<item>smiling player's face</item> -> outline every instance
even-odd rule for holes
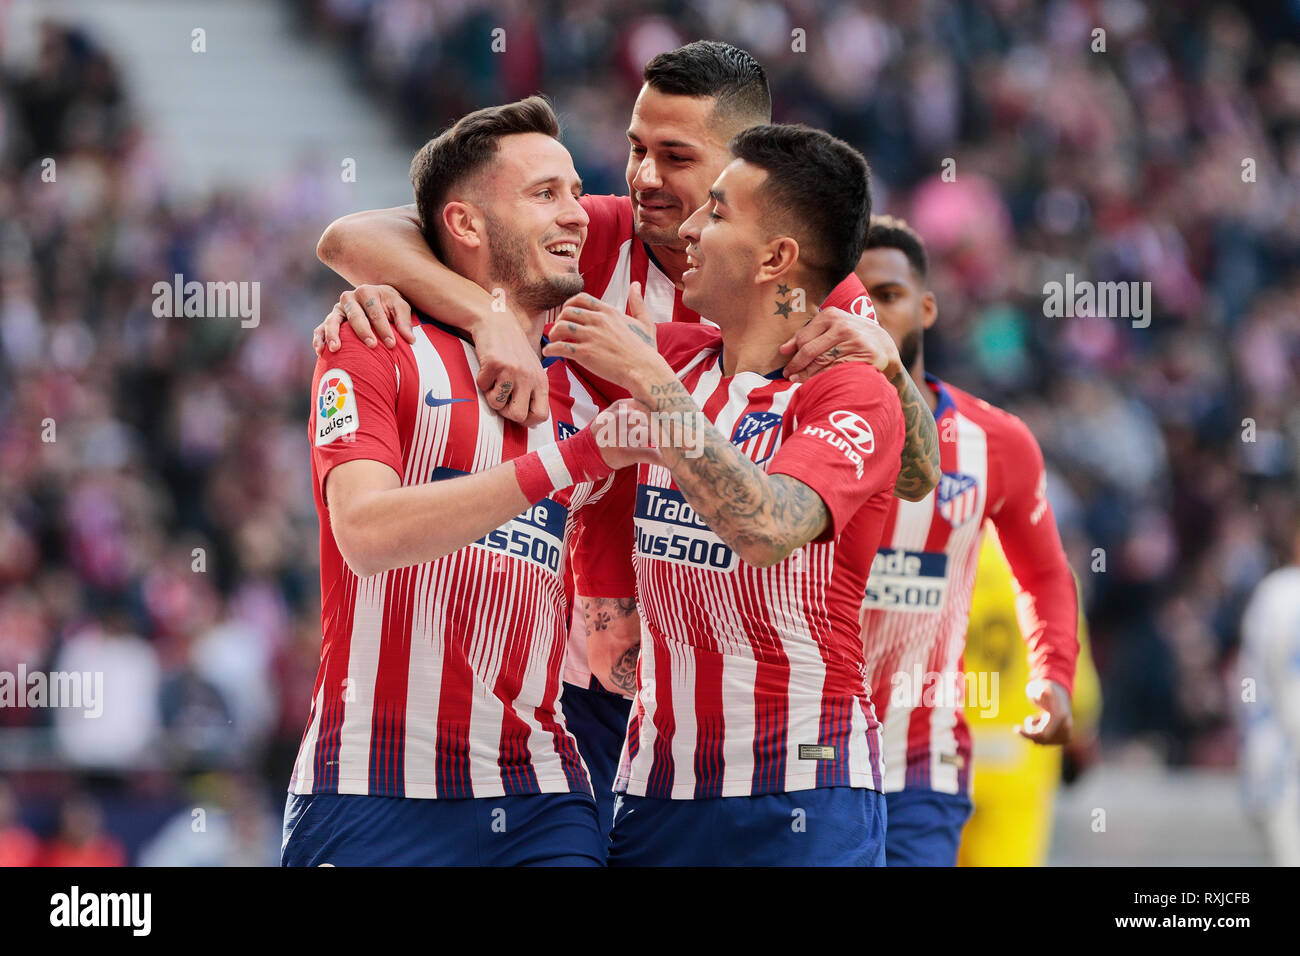
[[[718,321],[724,319],[737,302],[745,302],[752,291],[767,232],[763,223],[763,208],[759,192],[768,175],[766,171],[737,158],[726,166],[706,194],[704,203],[696,209],[681,227],[681,239],[686,244],[687,268],[682,277],[682,300],[685,305]]]
[[[531,312],[556,306],[584,288],[578,268],[579,254],[586,237],[589,218],[578,200],[583,188],[568,151],[558,140],[542,134],[526,133],[501,138],[484,211],[493,278]]]
[[[725,138],[712,121],[716,100],[712,97],[691,97],[661,93],[645,85],[637,97],[628,131],[629,153],[626,177],[633,208],[635,235],[645,242],[681,250],[685,245],[678,232],[683,222],[707,200],[710,186],[730,160]]]

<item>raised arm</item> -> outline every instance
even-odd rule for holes
[[[456,273],[439,261],[424,239],[414,204],[405,206],[357,212],[337,219],[328,226],[318,242],[317,252],[319,260],[355,286],[390,285],[416,308],[472,335],[492,316],[492,295],[476,283]],[[329,341],[331,350],[337,349],[338,342],[336,333]],[[370,330],[353,326],[359,335]]]
[[[535,347],[508,313],[493,309],[494,299],[488,291],[441,263],[424,239],[414,205],[359,212],[339,218],[328,226],[318,242],[317,254],[322,263],[359,288],[342,294],[339,304],[313,333],[317,350],[338,350],[340,327],[345,318],[362,341],[373,347],[379,337],[391,348],[395,343],[394,330],[413,343],[409,311],[403,309],[398,295],[417,309],[471,335],[481,364],[477,382],[494,409],[510,420],[533,426],[549,417],[547,381],[536,355]],[[504,404],[497,397],[503,394],[509,397]],[[384,292],[388,285],[396,294]]]

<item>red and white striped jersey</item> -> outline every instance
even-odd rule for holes
[[[554,494],[484,537],[441,559],[360,578],[347,567],[334,540],[323,490],[330,468],[349,460],[368,459],[388,464],[407,486],[482,471],[568,436],[589,422],[605,399],[592,395],[559,360],[549,365],[551,418],[531,430],[507,421],[492,411],[474,383],[479,367],[472,344],[447,326],[421,318],[414,346],[400,340],[394,350],[368,348],[343,328],[339,352],[322,354],[313,380],[315,400],[310,427],[315,501],[320,524],[323,646],[310,712],[289,788],[294,793],[339,793],[422,798],[460,798],[548,792],[591,792],[588,776],[557,704],[568,628],[564,588],[568,539],[579,508],[599,495],[588,482]]]
[[[638,686],[615,790],[662,798],[699,798],[780,792],[831,786],[883,788],[878,725],[865,685],[858,621],[860,598],[893,492],[905,432],[897,394],[877,370],[861,362],[838,366],[798,385],[776,373],[722,375],[720,333],[711,326],[674,326],[659,330],[659,347],[711,422],[768,474],[788,474],[816,490],[832,516],[827,532],[768,569],[748,565],[697,516],[664,467],[641,465],[635,486],[624,480],[597,506],[585,527],[578,574],[598,594],[626,592],[628,518],[635,523],[635,577],[643,627]],[[585,532],[598,527],[609,537],[607,548],[590,547]]]
[[[584,195],[579,199],[589,217],[587,236],[580,253],[579,269],[584,279],[584,291],[618,309],[626,309],[632,282],[640,283],[648,314],[658,323],[675,322],[700,324],[701,316],[681,303],[682,290],[665,274],[645,243],[635,238],[632,204],[628,196]],[[584,619],[579,609],[573,613],[563,678],[566,682],[585,688],[591,684],[592,676],[588,662]],[[598,388],[605,383],[588,375]]]
[[[1020,624],[1030,651],[1031,677],[1053,679],[1072,691],[1077,645],[1077,595],[1046,494],[1043,461],[1037,442],[1020,419],[933,377],[926,378],[938,397],[936,412],[943,475],[939,486],[918,503],[894,499],[867,585],[862,610],[862,637],[872,700],[883,725],[887,793],[913,787],[948,793],[969,793],[971,762],[970,733],[963,710],[980,686],[988,687],[993,675],[965,677],[963,654],[984,519],[994,522],[1018,584]]]
[[[648,315],[657,323],[712,324],[682,303],[682,291],[663,271],[647,245],[635,237],[633,208],[629,197],[584,195],[579,199],[589,217],[587,237],[580,254],[579,269],[584,278],[584,291],[618,309],[626,309],[632,282],[640,283]],[[564,681],[586,688],[592,677],[587,658],[585,628],[581,613],[574,613],[564,676]],[[837,307],[874,320],[875,314],[865,290],[857,276],[851,273],[831,292],[823,305]],[[587,374],[598,390],[608,384]]]

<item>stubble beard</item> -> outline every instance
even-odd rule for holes
[[[511,229],[498,219],[490,215],[485,218],[490,248],[490,270],[498,285],[509,290],[518,304],[530,314],[557,307],[574,295],[583,291],[583,279],[580,273],[531,275],[528,269],[529,244],[519,232]]]

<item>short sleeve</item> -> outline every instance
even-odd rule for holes
[[[391,350],[367,348],[347,326],[340,331],[340,348],[336,353],[325,352],[319,357],[314,375],[310,433],[314,470],[323,498],[326,477],[332,468],[347,461],[366,459],[389,465],[400,476],[403,470],[397,415],[398,373]]]
[[[602,496],[585,504],[579,511],[578,530],[572,552],[576,593],[585,597],[602,598],[621,598],[636,595],[633,559],[634,541],[634,508],[638,468],[628,467],[615,472]]]
[[[812,488],[824,502],[832,519],[818,541],[832,540],[872,496],[885,488],[891,491],[897,479],[904,436],[904,423],[897,393],[877,370],[864,363],[843,363],[817,375],[801,386],[791,405],[795,425],[771,461],[767,474],[787,474]]]

